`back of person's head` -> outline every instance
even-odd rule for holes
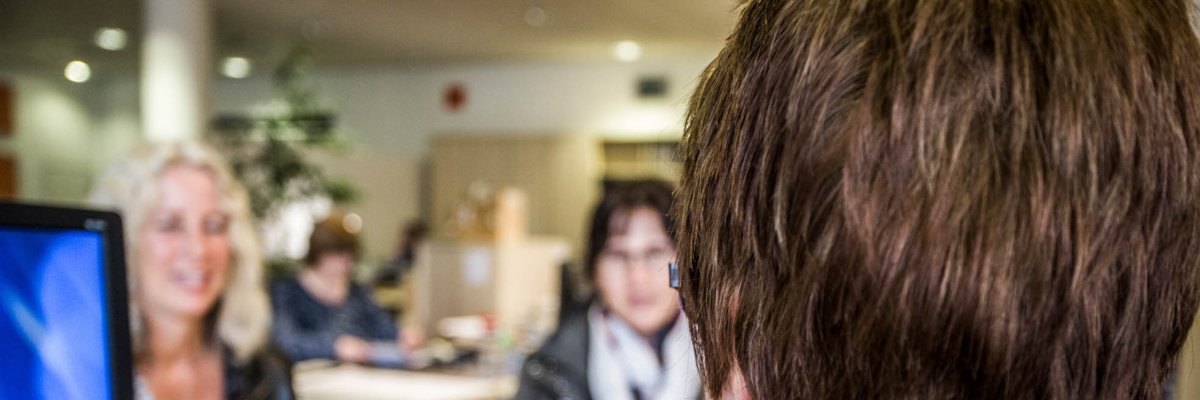
[[[357,233],[351,231],[347,225],[346,214],[335,212],[314,224],[309,240],[309,246],[303,261],[309,266],[315,266],[322,255],[330,253],[341,252],[351,253],[356,259],[360,254],[360,241]]]
[[[601,199],[594,209],[589,233],[585,267],[589,279],[593,279],[596,271],[596,262],[612,235],[620,233],[630,212],[644,207],[662,215],[662,226],[669,235],[673,235],[674,222],[670,214],[673,202],[672,186],[663,180],[641,179],[639,180],[615,181],[606,187]]]
[[[1200,161],[1200,48],[1190,23],[1191,7],[1186,0],[773,1],[746,1],[738,27],[700,82],[691,102],[682,149],[683,175],[676,208],[682,288],[708,390],[716,396],[739,371],[752,398],[1068,399],[1155,398],[1196,313]]]

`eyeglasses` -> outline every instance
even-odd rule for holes
[[[599,282],[607,282],[623,284],[628,284],[633,281],[647,282],[656,286],[663,284],[663,271],[675,257],[674,253],[668,249],[651,248],[644,251],[606,250],[597,255],[594,278]]]
[[[680,289],[681,285],[681,281],[679,267],[677,262],[672,261],[668,264],[669,286],[673,289],[675,289],[679,297],[680,311],[685,313],[683,297]]]
[[[606,249],[600,252],[597,257],[597,263],[602,266],[623,272],[627,272],[634,267],[640,267],[649,272],[660,273],[662,267],[668,264],[675,256],[674,251],[669,248],[662,248],[654,247],[640,253],[614,249]]]
[[[668,264],[669,283],[670,287],[674,289],[679,290],[680,286],[680,277],[678,263],[673,261]]]

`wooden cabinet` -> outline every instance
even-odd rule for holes
[[[17,172],[15,162],[12,158],[4,154],[0,154],[0,199],[15,199],[17,196]]]
[[[469,188],[476,182],[485,182],[496,188],[511,187],[519,189],[527,195],[528,233],[535,236],[540,235],[564,238],[573,249],[582,248],[590,211],[600,194],[601,151],[594,138],[581,135],[556,134],[536,135],[493,134],[472,134],[468,135],[440,135],[434,141],[432,147],[431,201],[434,235],[450,237],[454,231],[450,225],[456,206],[465,199]]]

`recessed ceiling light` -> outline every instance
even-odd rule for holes
[[[630,40],[626,40],[619,42],[614,46],[613,53],[614,57],[619,60],[625,62],[632,62],[637,60],[641,57],[642,51],[640,46],[637,42]]]
[[[75,60],[68,63],[64,70],[64,75],[66,79],[73,82],[80,83],[88,81],[91,76],[91,70],[89,65],[83,61]]]
[[[95,42],[97,46],[105,50],[116,51],[125,48],[127,41],[127,36],[125,31],[119,28],[106,27],[98,29],[95,35]]]
[[[528,8],[524,14],[524,22],[531,27],[540,28],[545,26],[549,19],[549,13],[542,7],[535,6]]]
[[[350,213],[345,215],[342,222],[344,227],[348,232],[353,233],[359,233],[363,226],[363,220],[358,214]]]
[[[248,58],[235,56],[233,57],[226,57],[223,61],[221,67],[221,73],[228,78],[241,79],[248,77],[252,71],[252,63]]]

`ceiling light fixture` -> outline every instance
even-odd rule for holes
[[[97,29],[94,40],[96,45],[103,49],[113,51],[124,49],[127,43],[127,36],[125,31],[119,28],[107,27]]]
[[[613,56],[617,59],[623,62],[632,62],[640,59],[642,52],[640,45],[636,42],[631,40],[625,40],[617,43],[614,47],[613,52]]]
[[[67,64],[64,70],[64,76],[67,80],[78,83],[86,82],[91,78],[91,70],[89,65],[83,61],[75,60]]]
[[[234,56],[224,58],[221,67],[221,72],[224,76],[235,79],[242,79],[248,77],[252,71],[252,64],[249,58]]]
[[[363,226],[363,220],[358,214],[354,213],[350,213],[345,215],[342,222],[344,227],[348,232],[353,233],[359,233]]]
[[[524,20],[527,25],[534,28],[541,28],[545,26],[549,19],[549,13],[542,7],[535,6],[528,8],[524,14]]]

